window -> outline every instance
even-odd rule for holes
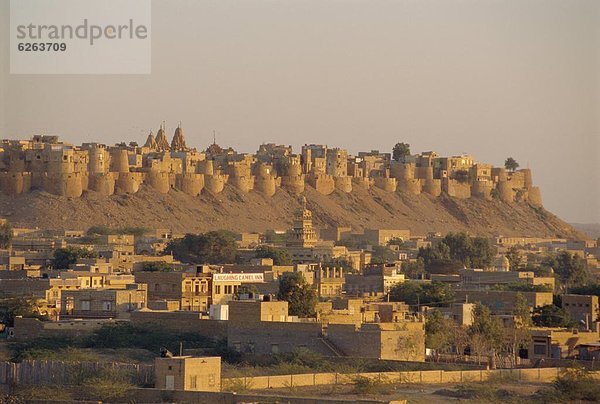
[[[546,346],[544,345],[534,345],[534,354],[539,355],[546,355],[547,351],[546,350]]]
[[[208,377],[208,385],[210,386],[214,386],[215,384],[215,375],[213,374],[209,374]]]
[[[277,344],[271,344],[271,353],[274,354],[278,354],[279,352],[279,345]]]
[[[216,285],[215,288],[215,293],[217,294],[221,294],[221,285]]]
[[[196,389],[197,387],[197,376],[195,375],[191,375],[190,378],[190,388],[192,389]]]
[[[91,302],[88,300],[82,300],[81,303],[81,310],[89,311],[90,310]]]
[[[112,302],[110,301],[103,301],[102,306],[102,310],[105,311],[112,311]]]

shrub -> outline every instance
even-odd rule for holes
[[[360,395],[379,395],[383,394],[387,395],[393,393],[393,385],[389,381],[385,380],[375,379],[358,375],[360,376],[353,377],[353,393]]]

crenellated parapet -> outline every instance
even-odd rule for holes
[[[471,185],[468,183],[464,183],[457,180],[448,178],[444,178],[442,181],[442,190],[449,196],[454,197],[460,199],[467,199],[471,197]]]
[[[489,181],[475,181],[471,187],[471,196],[488,200],[492,200],[492,192],[494,188],[493,182]]]
[[[19,172],[0,172],[0,190],[5,193],[9,195],[16,195],[24,193],[29,192],[31,185],[31,173]]]
[[[395,178],[387,177],[375,177],[374,180],[374,186],[387,192],[395,192],[397,188],[397,181]]]
[[[335,188],[335,181],[333,175],[321,174],[309,174],[307,177],[307,181],[309,185],[313,187],[318,192],[324,195],[328,195],[334,192]]]
[[[394,160],[390,154],[377,151],[361,152],[351,157],[346,150],[313,144],[303,146],[301,154],[294,154],[291,147],[263,143],[256,154],[238,153],[231,148],[225,149],[216,144],[216,140],[204,151],[198,151],[187,146],[181,126],[177,126],[171,142],[166,139],[166,127],[162,124],[155,138],[151,133],[142,147],[133,142],[108,146],[97,143],[85,143],[79,146],[62,143],[55,136],[36,136],[30,140],[5,140],[0,142],[0,192],[12,196],[40,190],[57,195],[77,198],[89,191],[106,196],[117,194],[135,194],[143,187],[152,192],[166,194],[174,190],[195,197],[203,193],[217,194],[229,187],[244,193],[255,192],[267,198],[275,195],[279,189],[294,195],[305,193],[307,185],[324,195],[363,192],[376,188],[386,192],[413,195],[424,194],[434,198],[444,195],[458,199],[475,198],[501,201],[505,203],[528,203],[534,206],[543,206],[539,188],[534,186],[531,169],[509,170],[478,162],[468,155],[440,157],[433,151]]]
[[[421,180],[422,188],[422,193],[428,194],[435,197],[439,197],[441,195],[442,191],[442,180],[440,179],[434,179],[433,178],[429,179]]]
[[[218,173],[211,175],[205,175],[204,177],[205,185],[205,189],[212,194],[216,194],[221,193],[224,189],[225,185],[228,181],[228,175]]]
[[[116,178],[119,174],[108,172],[106,173],[100,173],[90,174],[88,178],[88,189],[99,193],[106,196],[113,195],[115,192]]]
[[[201,192],[205,184],[204,175],[195,173],[184,173],[180,174],[177,174],[175,178],[175,188],[191,196],[198,196]]]

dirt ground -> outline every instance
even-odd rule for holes
[[[271,199],[252,191],[246,195],[229,186],[220,194],[212,195],[204,191],[196,198],[175,190],[163,195],[143,186],[137,194],[105,196],[87,190],[81,198],[62,197],[38,191],[16,196],[0,195],[0,217],[5,217],[16,227],[51,229],[86,229],[94,225],[117,227],[131,226],[172,229],[179,232],[199,232],[217,229],[248,232],[260,232],[270,229],[286,229],[290,227],[294,212],[300,205],[297,197],[280,188]],[[496,200],[486,201],[475,198],[461,200],[444,196],[437,198],[426,195],[410,195],[399,192],[387,193],[377,188],[367,189],[357,188],[350,193],[335,192],[325,197],[308,185],[304,193],[312,210],[316,227],[349,226],[356,230],[367,228],[410,229],[413,234],[425,235],[429,232],[467,231],[472,234],[491,235],[583,237],[576,230],[547,211],[533,208],[524,203],[507,204]]]
[[[363,400],[368,399],[386,402],[396,400],[406,400],[410,403],[419,404],[434,404],[458,401],[474,403],[489,402],[536,402],[532,397],[539,389],[549,388],[548,384],[521,382],[508,382],[504,384],[473,383],[455,384],[420,384],[377,386],[372,391],[358,395],[355,386],[349,385],[337,385],[258,390],[252,390],[252,393],[267,395],[296,396],[334,399],[355,400]]]

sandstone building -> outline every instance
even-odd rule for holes
[[[300,154],[294,154],[292,148],[273,144],[262,144],[256,154],[238,153],[231,149],[223,149],[214,142],[204,151],[197,151],[186,144],[182,127],[178,125],[170,143],[163,123],[155,136],[150,133],[143,147],[134,142],[112,146],[96,143],[86,143],[76,146],[60,142],[57,136],[36,135],[29,140],[3,140],[0,144],[0,192],[12,195],[28,192],[36,189],[63,196],[79,197],[86,191],[92,191],[105,195],[135,193],[143,186],[151,187],[157,193],[168,193],[172,188],[195,197],[202,192],[220,193],[227,183],[244,193],[256,192],[268,197],[274,195],[280,187],[299,195],[309,186],[326,195],[335,191],[349,193],[356,187],[377,187],[388,192],[423,193],[436,197],[443,193],[456,198],[496,198],[505,202],[524,201],[536,206],[542,204],[539,188],[533,186],[531,170],[525,169],[512,172],[479,162],[469,155],[442,157],[431,151],[406,157],[401,161],[392,160],[389,153],[362,152],[352,157],[346,150],[313,144],[303,146]]]

